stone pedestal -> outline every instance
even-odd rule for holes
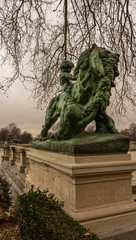
[[[75,219],[83,225],[98,234],[101,239],[106,236],[112,235],[121,231],[125,232],[131,225],[136,231],[136,204],[132,199],[131,173],[136,170],[136,161],[132,161],[129,154],[115,154],[84,156],[72,156],[44,151],[33,149],[26,154],[29,161],[29,171],[26,177],[26,190],[28,190],[32,184],[43,190],[48,188],[51,193],[54,193],[59,200],[64,201],[64,210]]]

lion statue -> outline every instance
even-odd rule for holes
[[[119,75],[118,68],[119,55],[111,52],[94,44],[93,44],[92,48],[85,50],[80,56],[76,66],[74,70],[74,76],[70,74],[71,70],[74,66],[70,61],[63,61],[60,67],[61,71],[59,76],[59,80],[63,90],[63,92],[51,100],[48,107],[46,111],[45,123],[41,132],[40,140],[43,141],[47,140],[48,131],[60,116],[60,120],[55,129],[51,137],[57,140],[64,140],[73,138],[77,135],[83,132],[86,126],[95,119],[96,125],[96,132],[105,133],[118,133],[114,123],[113,119],[106,114],[106,108],[109,104],[109,101],[111,93],[111,88],[115,86],[114,79]]]

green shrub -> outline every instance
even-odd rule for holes
[[[4,212],[8,212],[10,207],[12,204],[12,200],[11,196],[10,187],[11,185],[2,177],[0,177],[0,206],[3,210]]]
[[[22,240],[79,240],[88,240],[86,239],[95,240],[99,239],[95,234],[85,235],[87,231],[84,227],[80,225],[64,212],[61,208],[63,205],[63,203],[58,201],[53,194],[48,194],[48,190],[46,191],[40,191],[38,188],[35,192],[33,185],[29,192],[18,197],[19,204],[17,213],[19,221],[20,236]]]

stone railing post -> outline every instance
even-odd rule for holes
[[[16,152],[16,148],[14,147],[10,147],[10,161],[11,165],[15,165]]]
[[[8,161],[10,157],[10,149],[8,144],[4,144],[3,146],[4,150],[3,152],[4,154],[2,156],[2,161],[6,161],[4,160]]]
[[[17,156],[15,164],[16,164],[17,168],[18,169],[20,173],[24,173],[25,172],[26,162],[26,153],[25,149],[18,149],[17,152]]]

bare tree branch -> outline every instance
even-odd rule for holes
[[[44,106],[53,95],[61,91],[58,80],[59,65],[66,55],[68,59],[72,61],[76,64],[77,58],[84,49],[90,47],[94,42],[101,47],[105,47],[120,54],[120,76],[117,81],[117,86],[114,92],[113,102],[115,111],[120,113],[126,111],[126,103],[135,106],[136,100],[136,21],[133,13],[136,8],[136,0],[131,1],[127,0],[118,0],[114,1],[104,0],[69,0],[67,28],[67,43],[64,40],[64,14],[63,10],[64,0],[56,0],[52,1],[42,0],[2,0],[0,4],[0,48],[1,52],[0,61],[0,65],[7,63],[11,65],[14,71],[13,75],[9,77],[0,83],[0,89],[5,91],[19,78],[24,84],[30,81],[33,85],[32,95],[37,101],[37,106],[40,107]],[[64,51],[66,44],[68,49]]]

